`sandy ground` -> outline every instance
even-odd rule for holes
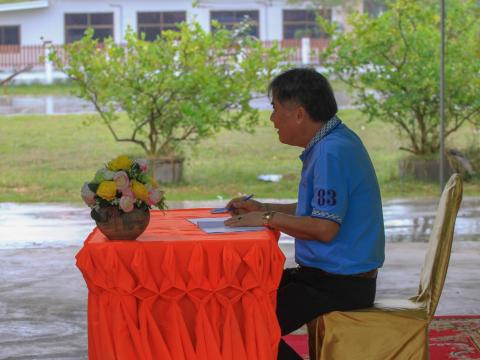
[[[79,249],[78,245],[59,248],[22,249],[0,250],[0,359],[87,359],[86,303],[87,297],[87,290],[81,274],[75,266],[75,255]],[[480,314],[480,241],[463,241],[454,243],[446,284],[436,315],[459,314]],[[378,297],[407,297],[415,294],[427,243],[387,243],[385,266],[378,277]],[[287,257],[286,267],[293,265],[293,245],[281,245],[282,249]]]

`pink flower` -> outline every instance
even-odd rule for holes
[[[129,187],[129,178],[126,172],[124,171],[118,171],[120,172],[116,172],[113,178],[114,181],[118,190],[122,192],[126,189],[130,188]]]
[[[84,183],[84,184],[81,189],[81,196],[85,203],[89,206],[94,206],[96,202],[95,199],[95,193],[89,188],[88,183]]]
[[[135,162],[134,163],[138,164],[140,168],[143,173],[146,173],[148,169],[148,165],[147,160],[143,159],[137,159],[133,161]]]
[[[131,188],[132,187],[128,187],[128,188],[122,190],[122,195],[125,196],[130,197],[134,199],[135,197],[133,192]]]
[[[129,196],[123,196],[120,198],[119,205],[120,209],[127,213],[132,211],[134,208],[135,199]]]
[[[149,191],[148,196],[148,203],[149,205],[153,205],[157,204],[161,200],[164,195],[164,192],[158,189],[153,189]]]

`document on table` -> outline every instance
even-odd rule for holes
[[[203,231],[207,233],[225,233],[238,232],[261,231],[267,229],[263,226],[257,227],[229,227],[223,224],[225,220],[229,219],[229,217],[220,217],[218,218],[201,218],[187,219],[191,222],[199,227]]]

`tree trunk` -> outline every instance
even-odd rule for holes
[[[158,182],[163,183],[177,183],[182,180],[183,172],[183,165],[184,159],[179,157],[173,156],[168,157],[161,157],[153,158],[149,159],[150,164],[150,168],[152,171],[153,176]]]
[[[399,178],[413,178],[417,180],[425,181],[430,182],[434,182],[439,181],[440,175],[440,160],[438,159],[405,158],[400,160],[398,164],[399,174]],[[447,160],[445,162],[446,176],[448,177],[452,175],[454,171]]]

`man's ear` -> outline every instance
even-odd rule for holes
[[[300,124],[306,120],[307,116],[307,114],[305,110],[302,106],[298,106],[296,110],[296,120],[297,124]]]

